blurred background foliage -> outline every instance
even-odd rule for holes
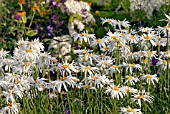
[[[3,48],[7,50],[13,50],[14,47],[17,40],[22,38],[23,37],[27,39],[31,39],[38,38],[42,41],[46,43],[46,47],[48,47],[49,40],[45,40],[47,39],[51,39],[55,36],[59,36],[67,34],[69,34],[68,32],[67,25],[70,17],[67,15],[62,13],[60,9],[61,5],[58,4],[63,4],[65,0],[47,0],[49,1],[46,0],[45,5],[41,3],[45,0],[26,0],[24,1],[26,2],[22,4],[22,6],[17,2],[19,1],[23,1],[25,0],[0,0],[0,49]],[[153,11],[153,15],[151,19],[148,19],[144,10],[142,9],[135,10],[133,14],[134,15],[130,14],[130,1],[128,0],[82,0],[88,3],[91,7],[91,12],[95,18],[97,22],[92,25],[87,25],[89,26],[85,28],[92,33],[94,33],[98,37],[102,37],[106,34],[106,30],[102,24],[101,23],[101,18],[113,18],[117,20],[122,20],[126,19],[126,20],[130,21],[132,28],[137,28],[141,26],[148,27],[154,27],[161,26],[165,25],[165,22],[160,21],[160,20],[165,18],[164,14],[170,12],[170,5],[164,4],[162,6],[159,11],[155,10]],[[26,16],[21,20],[16,19],[16,14],[22,11],[26,12]],[[39,7],[39,10],[34,10],[32,9],[35,5]],[[56,3],[57,4],[52,3],[55,1]]]

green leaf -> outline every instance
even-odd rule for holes
[[[105,35],[106,34],[106,30],[102,27],[99,27],[97,30],[97,37],[101,37]]]
[[[81,18],[77,12],[76,14],[76,19],[80,21],[81,19]]]
[[[70,15],[69,19],[69,23],[73,23],[72,22],[74,18],[74,15]]]
[[[27,31],[26,35],[30,36],[34,36],[38,33],[37,32],[33,30],[28,30],[30,31]]]
[[[27,20],[26,16],[23,16],[22,18],[24,24],[25,22],[26,24]]]

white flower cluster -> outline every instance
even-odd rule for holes
[[[73,18],[71,22],[68,23],[68,27],[70,35],[75,34],[73,33],[77,33],[76,27],[79,30],[77,31],[81,31],[85,28],[86,24],[87,24],[91,22],[95,22],[95,20],[93,16],[90,12],[90,7],[88,3],[81,1],[80,2],[73,0],[68,0],[65,2],[64,3],[61,8],[62,12],[64,13],[66,12],[69,16],[73,16],[71,17]]]
[[[71,52],[71,40],[72,42],[71,38],[72,39],[69,35],[66,35],[62,36],[54,37],[49,47],[49,49],[54,48],[57,55],[57,57],[62,58],[65,60],[71,59],[69,58],[72,57],[68,54]]]
[[[107,35],[102,38],[96,38],[94,34],[88,34],[87,31],[80,34],[74,35],[74,41],[80,40],[80,42],[85,43],[93,48],[94,47],[98,47],[100,53],[96,53],[95,50],[86,49],[77,49],[73,51],[78,57],[77,61],[71,61],[69,62],[66,60],[61,63],[57,61],[58,60],[44,51],[44,47],[41,42],[37,39],[30,41],[19,40],[13,54],[11,58],[7,56],[8,52],[1,49],[0,52],[0,100],[1,105],[0,114],[4,114],[9,113],[14,114],[18,114],[20,105],[19,101],[23,99],[23,97],[27,97],[28,100],[33,99],[44,91],[43,95],[47,94],[51,98],[55,98],[59,94],[69,91],[73,88],[81,89],[85,90],[90,89],[95,92],[102,91],[108,95],[113,99],[120,99],[130,95],[130,101],[139,105],[140,109],[132,108],[129,106],[128,108],[122,107],[121,112],[125,114],[142,114],[141,109],[143,102],[152,103],[153,97],[150,93],[151,90],[156,89],[159,79],[156,71],[149,72],[152,64],[151,60],[158,59],[154,66],[158,68],[158,72],[163,70],[167,71],[167,67],[168,63],[167,59],[170,58],[170,51],[162,52],[163,51],[158,52],[153,50],[148,46],[160,46],[164,47],[168,45],[166,31],[170,32],[170,26],[160,27],[158,28],[158,32],[152,28],[140,28],[141,35],[135,34],[139,31],[123,29],[129,27],[128,21],[117,21],[113,19],[102,19],[102,24],[108,23],[116,27],[114,32],[108,31]],[[135,45],[140,44],[140,51],[133,51],[132,43]],[[140,65],[132,61],[139,60]],[[167,20],[169,23],[169,16],[166,14]],[[56,74],[50,77],[50,73]],[[57,37],[56,40],[61,41]],[[159,55],[159,59],[155,58]],[[142,48],[146,46],[148,48]],[[146,93],[145,90],[149,90]]]
[[[169,1],[167,0],[130,0],[130,11],[132,16],[133,16],[133,12],[137,9],[142,10],[144,10],[146,14],[148,19],[151,19],[153,11],[155,10],[159,11],[159,10],[163,4],[168,4]]]

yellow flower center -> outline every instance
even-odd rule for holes
[[[34,51],[31,49],[27,49],[26,52],[29,53]]]
[[[69,65],[63,65],[62,67],[66,69],[66,68],[70,68]]]
[[[107,19],[108,24],[109,23],[112,22],[111,19]]]
[[[83,50],[82,53],[85,54],[86,54],[86,50]]]
[[[118,91],[119,88],[115,86],[112,88],[112,89],[116,91]]]
[[[132,39],[136,38],[132,35],[129,37]]]
[[[60,80],[63,81],[67,79],[67,77],[60,77]]]
[[[114,65],[111,67],[115,68],[119,68],[119,66]]]
[[[128,66],[133,67],[135,65],[133,64],[128,64]]]
[[[15,77],[17,75],[13,74],[12,73],[12,77]]]
[[[59,60],[56,59],[54,59],[53,62],[55,63]]]
[[[95,80],[99,78],[96,76],[91,76],[91,78]]]
[[[166,66],[167,65],[167,61],[165,60],[163,60],[163,62]]]
[[[168,54],[168,51],[165,51],[164,54]]]
[[[103,49],[107,50],[105,51],[108,51],[110,49],[107,47]]]
[[[82,62],[86,62],[86,59],[83,59]]]
[[[103,63],[102,61],[102,64],[106,65],[106,64],[105,60]]]
[[[85,33],[81,33],[81,36],[87,36],[87,34]]]
[[[128,81],[129,80],[132,80],[132,76],[127,76]]]
[[[91,86],[87,85],[85,85],[84,88],[87,89],[91,88]]]
[[[142,51],[139,53],[142,54],[142,55],[146,53]]]
[[[131,91],[130,90],[129,88],[127,89],[126,90],[127,93]]]
[[[145,78],[152,78],[154,76],[151,75],[149,75]]]
[[[141,99],[145,97],[141,95],[142,96],[138,96],[138,99]]]
[[[86,55],[90,57],[93,55],[89,53]]]
[[[123,45],[123,44],[119,42],[118,45],[120,47],[124,46]]]
[[[128,108],[127,111],[130,112],[134,112],[134,110],[130,108]]]
[[[145,58],[144,63],[148,63],[148,60],[146,59]]]
[[[28,42],[27,45],[29,45],[33,44],[33,42]]]
[[[106,56],[103,54],[99,55],[103,58]]]
[[[9,94],[13,92],[12,90],[8,90],[8,92]]]
[[[101,42],[101,39],[97,39],[96,42],[99,43]]]
[[[163,28],[167,29],[170,28],[170,26],[164,26]]]
[[[86,66],[85,69],[86,70],[90,70],[92,68],[90,66]]]
[[[151,55],[153,53],[149,51],[149,52],[146,53],[149,55]]]
[[[121,36],[125,36],[122,32]]]
[[[115,41],[119,41],[121,39],[116,36],[112,36],[111,39],[112,37]]]
[[[30,66],[30,62],[24,62],[25,67],[26,66]]]
[[[152,38],[148,36],[147,36],[143,39],[150,40]]]
[[[12,103],[10,103],[6,106],[11,107],[12,107]]]
[[[21,81],[17,80],[13,83],[17,84]]]
[[[159,41],[163,39],[163,38],[160,37],[156,39],[160,40]]]

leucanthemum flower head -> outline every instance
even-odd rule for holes
[[[122,92],[122,89],[118,86],[116,86],[116,85],[112,83],[113,84],[110,84],[108,85],[106,90],[106,94],[110,94],[112,99],[113,99],[117,98],[119,101],[119,98],[123,98],[125,94],[123,90]]]
[[[93,34],[88,34],[88,31],[85,31],[80,34],[77,34],[77,33],[73,35],[74,39],[74,41],[78,41],[79,38],[81,45],[83,42],[84,41],[86,43],[90,44],[90,38],[93,39],[95,38],[95,35]]]
[[[120,111],[121,111],[121,114],[142,114],[141,109],[131,108],[130,106],[126,107],[128,108],[122,107]]]
[[[146,80],[147,83],[150,84],[152,83],[154,86],[155,82],[158,83],[158,79],[157,74],[152,75],[148,74],[147,75],[143,75],[141,78],[141,79]]]
[[[138,78],[131,75],[128,75],[124,78],[126,79],[125,84],[128,83],[130,83],[130,85],[136,85],[134,84],[140,80]]]
[[[143,91],[138,91],[140,92],[133,94],[135,95],[131,95],[134,97],[130,99],[132,100],[130,101],[135,102],[135,100],[140,107],[142,106],[141,101],[142,100],[146,102],[152,103],[153,97],[154,96],[152,96],[147,92],[144,91],[146,90],[141,90]]]

